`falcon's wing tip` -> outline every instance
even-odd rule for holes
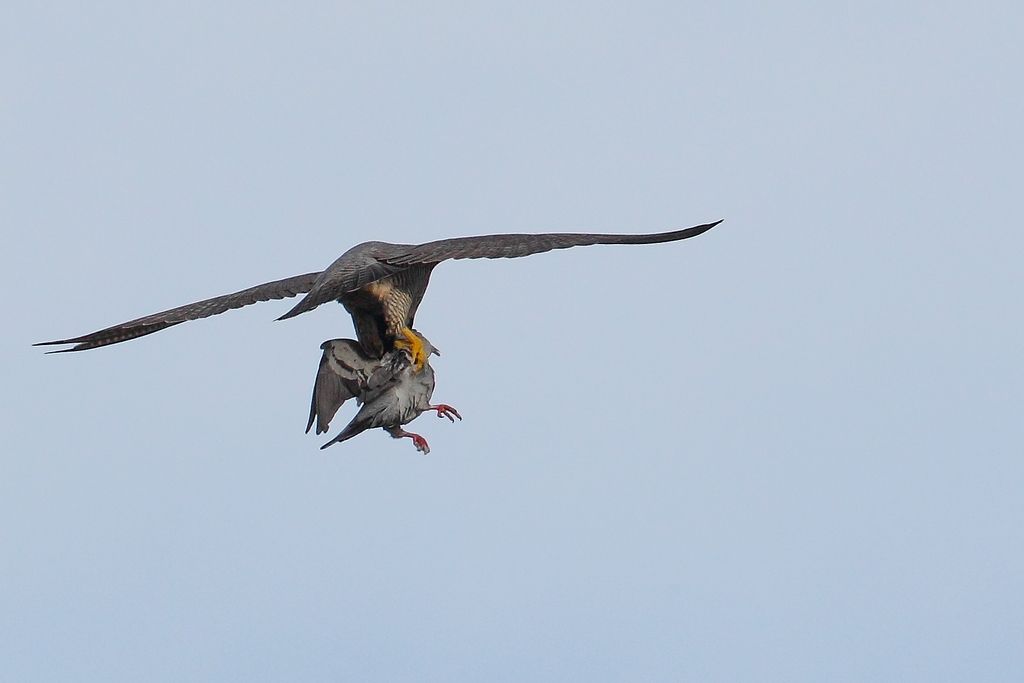
[[[79,348],[78,346],[74,346],[76,347],[54,350],[48,351],[43,355],[48,355],[64,353],[74,352],[86,350],[86,348]]]
[[[690,236],[696,236],[701,235],[714,228],[723,222],[725,219],[718,219],[718,220],[701,225],[699,225],[684,231],[685,232],[691,232]]]
[[[80,341],[73,339],[66,340],[56,340],[32,343],[32,347],[36,347],[73,344],[74,346],[70,348],[46,351],[45,355],[85,350]]]
[[[76,343],[74,340],[68,339],[66,340],[57,340],[47,341],[32,343],[32,347],[55,345],[59,345]]]

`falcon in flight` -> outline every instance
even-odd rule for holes
[[[695,237],[709,230],[722,221],[718,221],[677,231],[638,235],[565,233],[537,234],[504,234],[446,239],[414,245],[367,242],[351,248],[324,270],[257,285],[237,292],[189,304],[116,325],[83,336],[39,343],[35,345],[74,345],[56,352],[80,351],[114,344],[147,335],[190,320],[200,319],[259,302],[306,294],[280,321],[308,311],[326,302],[337,301],[351,314],[358,341],[368,356],[379,359],[387,352],[398,349],[408,350],[417,369],[426,363],[430,348],[412,329],[416,312],[427,287],[431,273],[438,264],[448,259],[515,258],[558,249],[600,244],[621,245],[664,243]]]

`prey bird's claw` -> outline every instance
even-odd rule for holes
[[[420,435],[416,434],[408,434],[412,439],[415,446],[417,450],[425,455],[429,454],[430,450],[429,445],[425,438]]]
[[[434,406],[430,406],[429,409],[437,411],[438,418],[447,418],[454,423],[456,417],[461,422],[462,418],[458,411],[452,406],[445,404],[439,404]]]

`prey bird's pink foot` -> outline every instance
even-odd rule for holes
[[[411,438],[417,450],[425,455],[429,454],[430,450],[429,445],[425,438],[420,435],[406,431],[397,427],[396,428],[388,429],[388,433],[394,438]]]
[[[437,411],[437,416],[440,418],[448,418],[453,424],[457,417],[461,422],[462,418],[458,411],[452,406],[445,404],[435,405],[429,406],[428,409]]]
[[[420,435],[412,433],[408,433],[407,436],[411,438],[417,450],[425,455],[430,453],[429,445],[425,438]]]

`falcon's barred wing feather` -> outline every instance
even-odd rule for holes
[[[618,245],[651,244],[682,240],[702,234],[720,223],[720,221],[671,232],[637,235],[570,233],[528,234],[504,234],[445,239],[418,245],[409,245],[369,242],[351,248],[325,270],[266,283],[233,293],[189,304],[103,329],[83,336],[40,343],[35,345],[74,344],[72,348],[51,352],[58,353],[96,348],[144,336],[186,321],[207,317],[255,303],[307,294],[279,320],[295,316],[387,277],[416,268],[425,269],[424,280],[435,265],[447,259],[514,258],[559,249],[600,244]]]
[[[444,239],[417,245],[404,245],[379,242],[370,242],[358,245],[341,256],[323,272],[307,295],[278,320],[284,320],[311,310],[325,303],[337,300],[345,294],[400,271],[419,266],[431,268],[441,262],[449,259],[516,258],[558,249],[600,244],[619,245],[651,244],[682,240],[699,235],[719,224],[722,220],[677,231],[639,235],[571,233],[521,234],[502,234]]]
[[[233,293],[195,302],[106,328],[80,337],[37,343],[36,346],[47,345],[76,344],[72,348],[49,352],[58,353],[91,349],[121,342],[147,335],[187,321],[208,317],[255,303],[292,297],[310,290],[321,272],[314,272],[258,285]]]
[[[386,264],[398,265],[431,264],[450,259],[503,258],[516,258],[558,249],[601,244],[621,245],[662,243],[681,240],[697,236],[718,225],[721,221],[670,232],[636,235],[574,233],[528,234],[505,234],[445,239],[409,247],[406,252],[381,258]]]

